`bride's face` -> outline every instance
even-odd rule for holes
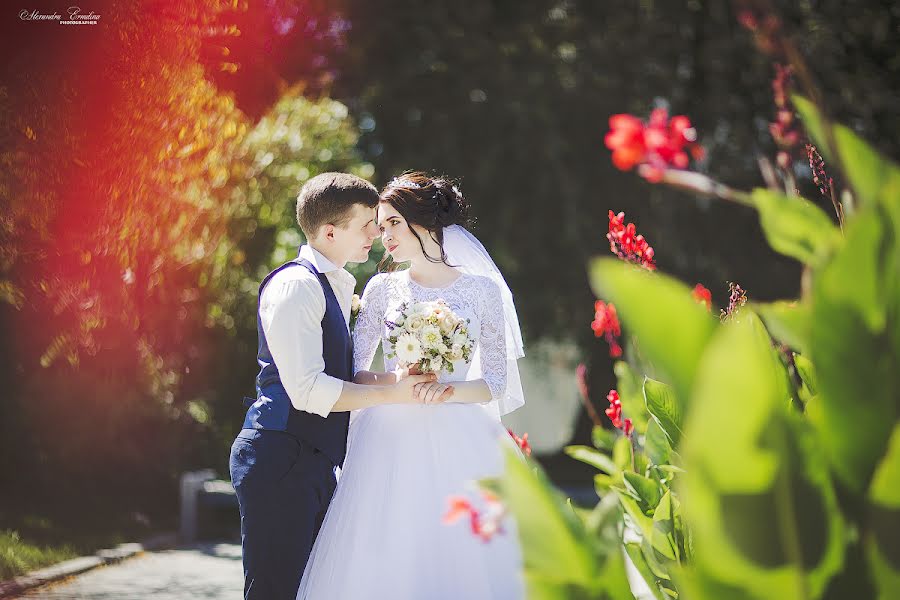
[[[390,203],[382,202],[378,204],[377,221],[382,237],[382,243],[395,262],[404,262],[414,260],[423,256],[422,249],[418,240],[409,228],[413,228],[425,244],[431,239],[426,229],[416,224],[410,225]]]

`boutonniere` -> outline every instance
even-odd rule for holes
[[[355,325],[356,320],[359,314],[361,306],[361,302],[359,294],[353,294],[351,301],[350,329]]]

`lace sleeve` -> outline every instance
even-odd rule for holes
[[[353,332],[353,359],[354,373],[363,370],[370,370],[378,345],[381,340],[385,307],[385,275],[377,274],[368,282],[361,298],[361,306]]]
[[[507,382],[507,357],[504,314],[502,302],[499,289],[494,282],[486,278],[481,278],[483,287],[482,302],[480,340],[480,357],[482,377],[490,389],[492,400],[498,401],[505,397]]]

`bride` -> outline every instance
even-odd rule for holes
[[[391,181],[380,195],[377,218],[391,263],[387,272],[375,275],[367,284],[353,335],[355,382],[365,384],[392,383],[410,374],[393,359],[385,359],[384,373],[369,370],[380,342],[386,356],[391,351],[386,321],[398,317],[401,304],[443,299],[458,316],[469,321],[469,335],[476,340],[471,362],[455,361],[453,373],[441,372],[437,382],[418,385],[417,393],[424,404],[381,406],[360,411],[351,421],[347,456],[338,485],[304,573],[297,598],[317,600],[524,599],[521,556],[514,524],[507,519],[500,532],[487,541],[474,534],[468,523],[442,524],[450,496],[468,494],[476,505],[471,481],[503,473],[503,446],[515,446],[498,418],[525,403],[515,360],[523,355],[518,321],[509,288],[484,248],[463,226],[467,223],[467,205],[461,193],[450,181],[409,172]],[[402,262],[410,262],[409,270],[395,270]]]

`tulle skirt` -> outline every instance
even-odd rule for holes
[[[501,475],[503,467],[502,444],[514,445],[503,427],[479,405],[449,404],[438,405],[389,405],[362,410],[351,424],[346,460],[332,501],[309,560],[297,596],[301,600],[419,600],[522,599],[525,595],[519,544],[512,518],[505,518],[502,531],[487,542],[473,534],[467,518],[452,524],[441,523],[451,495],[466,495],[476,499],[472,480]]]

